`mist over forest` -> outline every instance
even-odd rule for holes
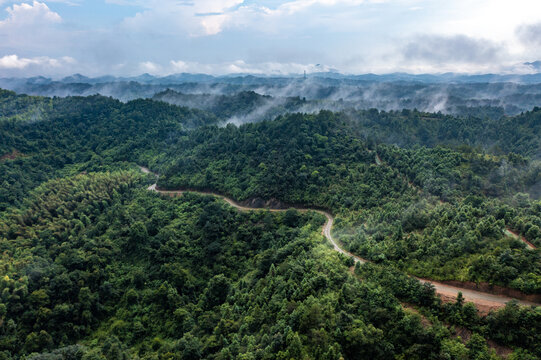
[[[0,78],[0,87],[21,93],[45,96],[85,96],[97,94],[127,101],[139,98],[154,98],[182,106],[193,107],[206,110],[218,107],[222,101],[235,102],[235,96],[247,92],[254,92],[262,97],[256,101],[261,108],[252,114],[232,114],[231,122],[240,123],[276,116],[284,105],[287,111],[314,112],[323,109],[334,110],[374,108],[385,111],[406,109],[457,115],[476,115],[481,107],[490,116],[515,115],[538,106],[541,100],[541,88],[535,75],[515,76],[493,75],[411,75],[405,74],[350,76],[331,73],[292,77],[232,76],[212,77],[214,76],[184,74],[156,77],[147,74],[130,78],[117,78],[110,76],[91,78],[75,75],[58,80],[43,77],[29,78]],[[175,97],[172,91],[179,93]],[[302,102],[293,99],[298,97]]]
[[[159,0],[0,0],[0,360],[540,360],[541,356],[541,4],[540,0],[404,0]]]
[[[534,359],[540,355],[541,253],[541,114],[541,83],[511,82],[506,78],[425,76],[312,76],[278,77],[242,76],[217,77],[186,74],[161,78],[145,75],[134,78],[87,78],[76,75],[57,81],[44,78],[0,79],[0,96],[0,270],[0,357],[7,359],[259,359],[313,359],[331,360],[363,358],[492,359]]]

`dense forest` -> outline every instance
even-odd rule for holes
[[[82,174],[47,182],[34,190],[22,208],[5,213],[1,223],[2,239],[2,322],[0,344],[3,358],[34,353],[31,359],[129,359],[133,358],[164,359],[292,359],[314,358],[329,359],[367,357],[379,358],[492,358],[482,336],[502,337],[502,343],[524,347],[535,354],[539,322],[539,313],[512,305],[486,319],[480,319],[472,308],[464,305],[441,306],[432,289],[390,270],[367,267],[357,271],[363,282],[348,273],[349,260],[329,250],[318,230],[323,220],[317,213],[302,215],[293,210],[275,215],[265,212],[240,213],[211,197],[188,195],[172,200],[161,198],[144,190],[142,176],[132,172]],[[428,316],[434,317],[434,326],[423,326],[420,316],[401,309],[399,299],[426,307]],[[436,316],[444,321],[475,328],[476,332],[465,346]],[[516,327],[510,335],[505,327],[513,320],[508,313],[521,320],[526,328]],[[533,330],[534,338],[522,337],[527,330]]]
[[[246,106],[245,113],[253,113],[254,99],[243,93],[235,103],[223,101],[220,109],[197,110],[150,100],[136,100],[125,103],[101,96],[56,98],[35,97],[0,91],[0,359],[361,359],[497,359],[494,344],[514,350],[509,359],[534,359],[541,356],[541,307],[525,307],[512,303],[483,317],[460,297],[454,303],[442,303],[432,287],[407,275],[439,280],[469,281],[513,288],[530,295],[541,293],[541,225],[538,153],[541,111],[534,111],[496,121],[491,117],[455,117],[415,112],[348,111],[288,114],[240,126],[217,126]],[[281,205],[325,209],[335,214],[334,236],[350,251],[372,262],[354,267],[352,260],[333,251],[320,233],[324,218],[316,212],[239,212],[214,197],[188,194],[178,198],[162,197],[145,189],[156,180],[139,172],[137,165],[145,165],[160,175],[157,186],[172,189],[210,190],[249,203],[273,202]],[[467,329],[470,337],[457,336],[460,329]],[[510,136],[500,136],[504,128]],[[533,245],[530,249],[520,236]]]
[[[136,100],[126,104],[116,100],[99,96],[48,99],[25,96],[18,96],[11,92],[3,91],[0,95],[0,106],[2,117],[0,124],[0,153],[5,158],[14,158],[1,164],[0,181],[0,211],[9,205],[19,203],[27,192],[50,178],[86,171],[108,170],[121,167],[122,163],[134,161],[141,152],[150,149],[158,151],[165,148],[187,129],[215,122],[216,118],[212,115],[201,111],[182,108],[148,100]],[[147,123],[150,117],[153,124]]]
[[[306,204],[331,210],[337,215],[336,234],[353,252],[375,261],[387,261],[398,265],[412,274],[442,280],[478,281],[513,287],[529,293],[541,293],[541,259],[538,251],[532,251],[504,233],[506,229],[519,230],[536,246],[541,245],[539,203],[518,192],[538,182],[531,180],[527,173],[522,177],[518,172],[529,163],[524,157],[512,154],[501,156],[483,154],[461,153],[451,149],[437,148],[404,149],[381,144],[374,149],[358,138],[339,113],[322,112],[317,115],[292,115],[279,118],[274,121],[235,127],[197,129],[174,145],[166,159],[179,158],[174,164],[165,166],[158,185],[167,188],[213,189],[241,200],[254,198],[277,199],[290,204]],[[506,177],[492,177],[486,175],[498,170],[503,162],[510,174],[518,175],[510,182]],[[160,170],[160,164],[150,164]]]
[[[192,94],[186,94],[169,89],[168,90],[155,94],[152,99],[165,102],[176,105],[199,109],[210,112],[214,114],[225,123],[231,122],[239,124],[264,120],[271,120],[281,114],[301,111],[303,108],[316,106],[317,102],[308,102],[304,99],[298,97],[276,98],[266,95],[260,95],[253,91],[245,91],[230,95]]]
[[[439,145],[456,148],[464,150],[468,147],[473,147],[472,151],[484,151],[498,155],[504,155],[512,153],[536,159],[541,156],[540,130],[541,114],[541,108],[535,107],[532,111],[524,112],[516,116],[493,116],[490,109],[477,108],[476,115],[456,116],[420,112],[416,110],[408,110],[384,112],[375,109],[355,111],[345,111],[358,126],[359,130],[368,139],[375,142],[393,144],[403,147],[421,146],[432,147]]]
[[[458,116],[488,117],[497,120],[504,115],[517,115],[541,104],[541,78],[540,74],[512,75],[487,75],[429,74],[415,75],[399,73],[382,75],[369,74],[363,75],[345,75],[332,72],[308,74],[306,78],[293,76],[248,75],[228,76],[213,76],[202,74],[178,74],[162,77],[145,74],[134,77],[120,77],[108,76],[89,78],[78,74],[55,80],[41,76],[28,78],[0,78],[0,87],[21,93],[44,96],[88,96],[98,94],[126,101],[142,98],[156,98],[176,104],[207,110],[213,109],[228,112],[243,112],[249,109],[250,97],[260,103],[289,104],[295,108],[295,98],[305,98],[309,104],[320,109],[336,110],[345,108],[362,109],[375,108],[386,111],[417,110],[428,112],[438,112]],[[230,107],[243,97],[248,100],[245,109]]]

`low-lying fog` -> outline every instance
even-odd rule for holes
[[[99,94],[127,101],[139,98],[152,98],[178,105],[191,107],[213,112],[226,123],[240,123],[258,121],[270,118],[286,112],[314,112],[324,109],[334,110],[375,108],[387,111],[391,110],[414,109],[429,112],[439,112],[457,115],[474,115],[482,109],[482,114],[497,118],[505,114],[512,115],[529,110],[541,104],[541,83],[514,83],[503,77],[504,82],[482,82],[483,78],[476,77],[474,81],[463,80],[453,83],[445,81],[445,77],[428,79],[421,76],[404,79],[404,76],[341,77],[275,78],[247,76],[214,78],[201,75],[183,75],[176,77],[156,78],[148,75],[129,79],[118,79],[111,77],[96,79],[74,76],[58,81],[43,78],[15,79],[0,79],[0,87],[25,94],[51,96],[91,95]]]

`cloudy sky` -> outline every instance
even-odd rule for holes
[[[0,76],[26,76],[43,75],[57,77],[75,73],[93,76],[106,74],[131,75],[146,73],[161,75],[184,72],[217,74],[236,73],[283,74],[335,70],[344,73],[385,73],[399,71],[418,73],[460,72],[465,73],[522,73],[535,71],[534,67],[523,63],[541,60],[541,1],[537,0],[225,0],[34,0],[20,1],[0,0]]]

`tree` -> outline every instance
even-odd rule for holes
[[[230,287],[230,282],[222,273],[213,277],[210,281],[205,292],[205,302],[208,308],[211,308],[220,304],[224,303],[228,295]]]

